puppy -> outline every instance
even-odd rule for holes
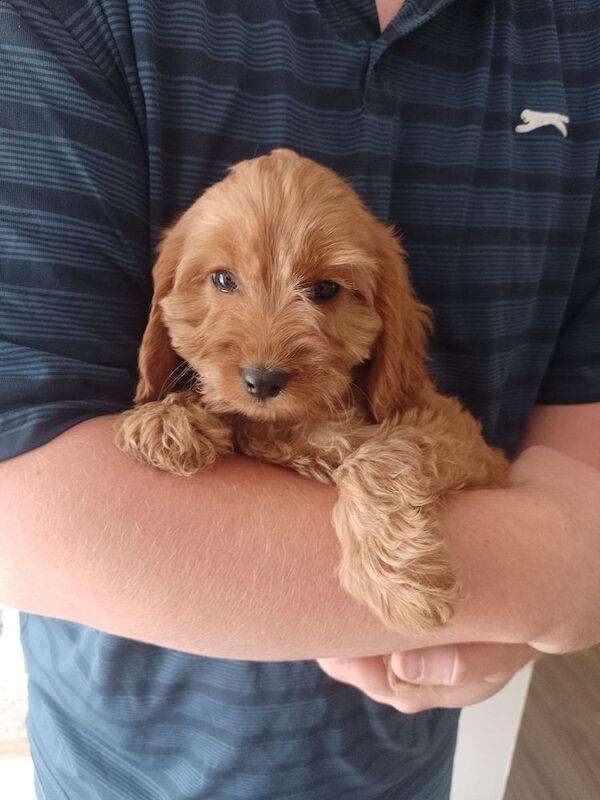
[[[120,417],[117,442],[123,451],[146,463],[185,477],[212,466],[220,455],[233,450],[336,485],[339,493],[332,520],[341,546],[339,576],[342,586],[394,630],[422,632],[449,621],[460,593],[435,521],[439,500],[463,488],[504,485],[508,464],[501,452],[485,445],[479,424],[457,401],[438,394],[423,364],[430,313],[416,298],[410,285],[403,250],[392,230],[375,219],[348,185],[333,172],[288,150],[276,150],[270,155],[238,163],[224,180],[208,189],[164,235],[154,270],[154,297],[139,356],[139,381],[134,408]],[[183,371],[188,383],[177,382]]]

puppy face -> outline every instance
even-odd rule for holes
[[[354,368],[383,350],[386,305],[396,302],[396,314],[413,314],[417,305],[408,285],[401,249],[389,230],[376,221],[349,187],[331,171],[289,151],[276,151],[271,155],[238,164],[223,181],[209,189],[183,216],[164,239],[155,271],[155,299],[140,355],[140,381],[137,402],[159,397],[174,362],[174,351],[190,365],[198,377],[205,404],[219,413],[238,413],[257,420],[289,420],[334,414],[344,404]],[[415,359],[409,347],[404,357]],[[406,318],[403,327],[415,324]]]

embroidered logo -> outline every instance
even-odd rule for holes
[[[542,112],[529,109],[524,109],[521,114],[521,120],[523,124],[519,124],[515,128],[516,133],[527,133],[541,127],[551,125],[557,128],[561,133],[563,137],[567,137],[567,125],[570,121],[569,117],[563,114],[552,112]]]

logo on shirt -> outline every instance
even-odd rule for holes
[[[570,121],[569,117],[563,114],[552,112],[542,112],[529,109],[524,109],[521,113],[521,120],[523,124],[519,124],[515,128],[516,133],[527,133],[541,127],[551,125],[557,128],[561,133],[563,137],[567,137],[567,125]]]

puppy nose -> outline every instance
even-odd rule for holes
[[[275,369],[268,369],[262,366],[250,366],[241,369],[241,378],[247,392],[251,395],[261,399],[265,399],[275,397],[282,391],[286,384],[289,376],[286,371]]]

